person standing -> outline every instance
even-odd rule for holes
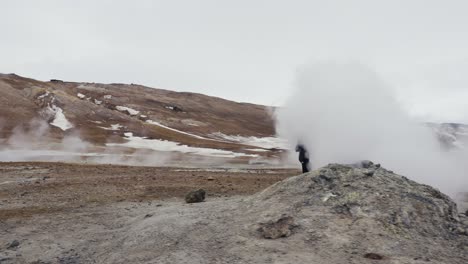
[[[302,166],[302,172],[305,173],[309,172],[310,170],[310,165],[309,154],[307,150],[303,144],[298,144],[296,147],[296,152],[299,152],[299,160]]]

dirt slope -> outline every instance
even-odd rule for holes
[[[275,136],[274,125],[269,108],[265,106],[243,103],[239,103],[200,94],[179,92],[151,88],[140,85],[81,83],[57,81],[43,82],[18,76],[13,74],[0,74],[0,119],[3,127],[1,136],[5,138],[9,136],[14,128],[22,125],[27,127],[30,120],[35,118],[44,119],[50,123],[53,117],[49,108],[54,107],[60,108],[68,121],[72,124],[73,128],[64,131],[56,127],[52,127],[51,138],[60,139],[65,134],[79,134],[84,140],[100,145],[109,142],[120,142],[124,132],[133,132],[134,135],[177,142],[190,146],[231,150],[238,150],[246,147],[234,142],[224,142],[209,140],[188,135],[192,134],[208,138],[214,133],[218,132],[229,135],[236,135],[262,137]],[[122,126],[116,129],[104,129],[118,124]],[[154,125],[149,122],[162,124],[162,126]],[[180,133],[176,130],[180,130],[189,134]]]

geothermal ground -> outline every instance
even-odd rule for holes
[[[207,192],[207,199],[214,197],[223,197],[252,194],[288,177],[299,174],[299,170],[287,169],[254,169],[218,168],[214,169],[198,168],[165,168],[105,165],[90,165],[59,163],[49,163],[31,162],[29,163],[0,163],[0,217],[2,221],[49,214],[69,212],[74,209],[92,206],[104,206],[110,204],[124,202],[138,202],[142,203],[155,201],[174,200],[183,201],[183,197],[190,191],[201,188]]]
[[[190,207],[184,203],[184,197],[187,192],[201,188],[207,191],[206,202],[252,194],[264,189],[274,183],[299,173],[296,169],[254,169],[218,168],[214,169],[198,168],[166,168],[105,165],[90,165],[58,163],[22,162],[20,163],[0,163],[0,263],[85,263],[89,263],[90,259],[84,260],[79,257],[78,248],[72,249],[83,241],[101,241],[103,232],[117,232],[123,218],[132,217],[148,217],[155,214],[159,209],[171,205]],[[15,240],[20,244],[16,247],[10,247]],[[106,236],[105,240],[112,239]]]
[[[357,166],[331,165],[310,173],[293,177],[301,172],[290,169],[256,169],[234,168],[224,169],[133,167],[129,166],[23,162],[19,163],[0,163],[0,263],[237,263],[447,263],[466,263],[468,256],[468,219],[447,196],[426,185],[419,184],[376,165]],[[206,189],[207,197],[203,203],[186,204],[183,197],[186,193],[201,188]]]

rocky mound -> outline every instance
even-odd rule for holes
[[[468,259],[468,229],[466,216],[457,212],[456,204],[446,195],[429,186],[417,183],[369,162],[364,162],[356,166],[333,164],[308,174],[304,174],[278,183],[249,199],[246,214],[261,221],[256,230],[259,237],[272,238],[284,237],[299,248],[308,249],[307,254],[324,257],[322,263],[362,263],[364,258],[389,260],[393,263],[417,263],[427,261],[439,263],[466,263]]]
[[[316,171],[290,178],[276,184],[256,195],[246,198],[207,201],[203,203],[165,206],[155,211],[152,217],[135,219],[130,228],[114,240],[113,246],[99,249],[99,261],[117,263],[139,262],[158,263],[375,263],[379,261],[385,263],[468,263],[467,217],[457,213],[456,205],[450,198],[431,187],[417,183],[366,161],[358,166],[352,166],[333,164]]]

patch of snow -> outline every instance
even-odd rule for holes
[[[106,99],[111,99],[112,97],[112,95],[104,95],[103,98]]]
[[[174,110],[174,107],[172,106],[165,106],[166,109]]]
[[[45,93],[37,97],[37,99],[42,99],[48,96],[50,93],[51,92],[47,91]]]
[[[109,143],[105,145],[110,146],[114,146],[127,147],[139,149],[148,149],[157,151],[170,152],[179,152],[189,154],[199,155],[203,156],[220,157],[230,158],[241,157],[259,157],[255,154],[250,154],[240,153],[229,151],[217,149],[204,148],[192,147],[186,145],[182,145],[176,142],[153,139],[149,139],[142,137],[134,137],[132,132],[128,132],[124,134],[129,142],[123,143]]]
[[[145,115],[140,115],[141,118],[147,118],[147,116]]]
[[[275,137],[245,137],[237,135],[237,136],[230,135],[226,135],[220,132],[213,133],[210,135],[216,138],[226,140],[232,142],[240,143],[246,145],[265,148],[268,149],[274,148],[283,149],[289,149],[289,144],[287,140]]]
[[[118,111],[125,112],[125,111],[129,113],[127,114],[133,115],[131,116],[137,115],[141,112],[140,111],[134,110],[134,109],[123,106],[116,106],[116,108]]]
[[[119,128],[121,128],[125,127],[119,124],[111,124],[111,127],[110,128],[106,127],[99,127],[105,130],[117,131],[121,129]]]
[[[97,106],[98,105],[102,104],[102,101],[95,99],[94,98],[94,102]]]
[[[182,119],[181,122],[186,125],[199,127],[200,126],[206,126],[206,124],[202,122],[191,119]]]
[[[86,96],[84,94],[78,93],[77,92],[77,97],[81,99],[84,99]]]
[[[90,120],[90,122],[98,124],[102,124],[102,121],[94,121]]]
[[[111,128],[115,130],[120,130],[118,129],[123,128],[123,126],[119,124],[113,124],[112,123]]]
[[[249,151],[260,152],[267,152],[270,150],[264,149],[245,149]]]
[[[50,106],[49,105],[49,110],[54,113],[55,113],[55,115],[54,119],[50,124],[59,128],[65,131],[73,127],[73,126],[66,118],[61,108],[54,105]]]
[[[213,139],[206,138],[196,135],[182,131],[172,128],[166,126],[161,124],[161,123],[151,120],[144,121],[150,124],[158,126],[169,130],[174,131],[178,133],[187,135],[200,139],[208,140],[212,140]]]

